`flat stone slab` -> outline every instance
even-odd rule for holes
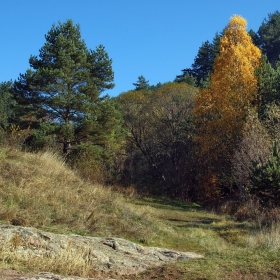
[[[202,258],[203,256],[199,254],[188,252],[182,252],[163,248],[143,246],[121,238],[110,238],[94,237],[75,235],[65,235],[46,232],[32,228],[8,225],[2,225],[0,228],[0,244],[10,244],[16,254],[20,254],[31,257],[54,257],[70,251],[81,255],[93,266],[94,270],[98,271],[105,275],[113,274],[123,275],[136,274],[154,266],[160,266],[166,263],[197,258]],[[68,280],[83,278],[59,278],[61,276],[53,276],[58,278],[47,278],[52,276],[36,275],[31,278],[17,278],[22,280],[29,279],[43,280],[47,279]]]

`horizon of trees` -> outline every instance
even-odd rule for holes
[[[117,184],[136,187],[139,192],[195,201],[206,205],[215,206],[227,200],[244,201],[256,196],[264,206],[280,206],[280,155],[279,151],[280,131],[280,12],[276,11],[265,19],[257,32],[247,30],[246,20],[240,16],[234,15],[220,34],[215,34],[213,41],[203,42],[191,67],[185,69],[172,81],[162,84],[151,85],[142,74],[134,84],[134,88],[115,97],[102,96],[103,92],[114,87],[114,75],[111,58],[102,45],[89,50],[81,37],[80,27],[71,20],[53,25],[45,37],[45,42],[37,55],[32,55],[29,60],[30,68],[15,81],[0,82],[0,136],[2,143],[21,147],[28,151],[51,150],[63,154],[68,164],[88,180],[105,184]]]

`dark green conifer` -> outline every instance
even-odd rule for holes
[[[58,25],[53,25],[50,31],[45,36],[46,42],[40,50],[38,56],[31,56],[29,60],[31,69],[28,69],[26,73],[20,77],[16,84],[18,98],[22,104],[29,108],[29,112],[37,123],[41,120],[54,124],[59,129],[56,129],[57,138],[62,143],[64,153],[68,153],[71,149],[72,144],[76,144],[82,141],[87,141],[85,133],[81,133],[81,129],[85,123],[85,119],[92,119],[96,120],[94,113],[97,109],[105,100],[99,95],[106,90],[114,87],[113,81],[114,75],[112,68],[112,61],[102,45],[98,46],[95,50],[88,49],[84,41],[81,37],[80,29],[79,25],[74,25],[73,20],[68,20],[64,23],[59,22]]]

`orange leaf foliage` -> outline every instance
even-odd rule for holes
[[[199,145],[199,155],[202,161],[212,165],[221,159],[229,158],[232,154],[236,141],[241,135],[245,119],[249,108],[256,99],[257,87],[257,79],[255,75],[255,68],[261,64],[261,51],[253,44],[250,36],[246,30],[247,23],[245,19],[235,14],[231,19],[225,30],[220,42],[220,53],[216,59],[214,64],[209,87],[202,90],[196,99],[194,113],[196,117],[197,125],[197,135],[196,140]]]

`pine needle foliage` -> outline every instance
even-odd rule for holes
[[[278,146],[276,142],[273,143],[271,156],[266,163],[260,162],[256,162],[258,161],[253,162],[253,166],[252,171],[250,177],[252,184],[252,193],[256,194],[266,206],[273,204],[276,204],[276,206],[280,206],[280,152]]]

